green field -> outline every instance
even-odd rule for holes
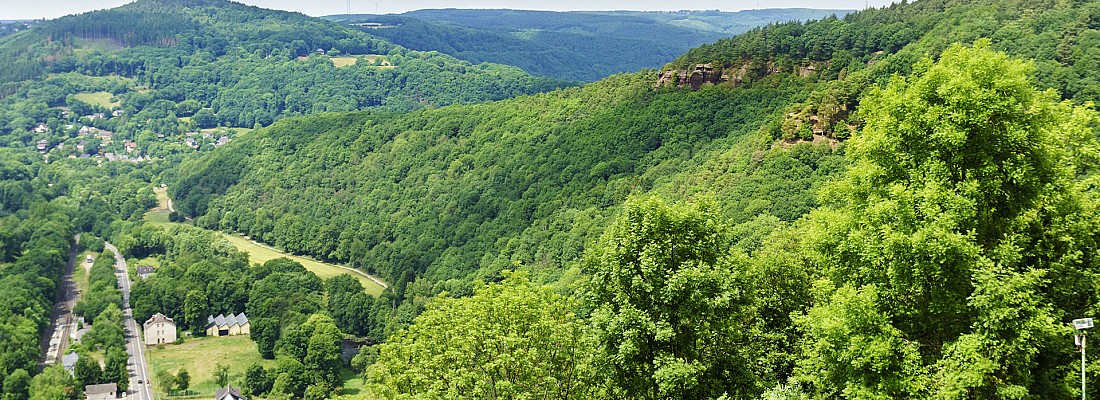
[[[348,56],[344,56],[330,57],[335,67],[339,68],[354,65],[361,60],[368,62],[373,66],[377,68],[385,69],[396,68],[389,60],[387,56],[383,55],[350,55]]]
[[[253,364],[259,362],[266,368],[273,368],[277,363],[273,360],[264,360],[260,355],[255,344],[247,334],[238,336],[191,338],[179,345],[164,345],[162,349],[154,347],[147,348],[146,356],[150,366],[150,378],[153,383],[154,393],[163,393],[156,377],[158,371],[166,371],[176,374],[181,367],[185,367],[191,377],[189,395],[205,398],[210,398],[218,387],[214,380],[213,373],[217,364],[228,366],[230,383],[237,388],[241,385],[246,369]]]
[[[343,274],[351,274],[361,282],[367,293],[376,296],[380,295],[384,289],[382,286],[360,273],[354,273],[347,268],[314,260],[310,258],[287,254],[270,247],[255,243],[241,236],[221,233],[227,240],[240,250],[249,253],[251,263],[262,263],[275,258],[285,257],[301,263],[306,269],[324,279]]]
[[[289,254],[270,247],[255,243],[241,236],[218,232],[239,250],[249,253],[250,263],[263,263],[272,259],[283,257],[299,262],[308,270],[324,279],[343,274],[350,274],[358,279],[365,288],[365,292],[374,296],[380,295],[385,287],[375,282],[357,270],[318,261],[310,258]],[[154,191],[158,197],[159,206],[146,213],[144,217],[147,222],[157,226],[168,227],[175,223],[168,222],[167,198],[166,190],[162,188],[155,188]]]
[[[356,64],[358,58],[354,57],[332,57],[331,59],[335,67],[339,68],[349,66]]]
[[[74,38],[74,53],[82,56],[97,52],[102,52],[107,53],[119,51],[126,48],[119,42],[115,40],[105,39],[94,39]]]
[[[343,369],[341,372],[341,380],[344,386],[339,393],[340,395],[349,397],[354,399],[366,397],[365,381],[361,376],[357,375],[349,369]]]
[[[121,102],[111,100],[114,95],[109,92],[85,92],[73,95],[75,99],[82,101],[89,104],[107,108],[113,108],[119,106]]]

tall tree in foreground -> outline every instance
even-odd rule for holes
[[[380,346],[379,360],[367,370],[371,390],[382,399],[435,398],[441,399],[492,398],[588,399],[600,397],[587,377],[593,376],[589,362],[592,352],[584,335],[584,323],[571,312],[570,302],[547,288],[529,282],[525,273],[507,273],[504,282],[486,285],[467,298],[440,297],[433,301],[408,329],[402,331]]]
[[[734,265],[744,260],[728,255],[728,243],[715,203],[708,201],[692,204],[667,204],[655,197],[628,200],[622,214],[587,257],[585,266],[593,276],[591,287],[595,309],[592,318],[600,348],[611,368],[607,379],[614,398],[673,399],[697,399],[716,398],[724,394],[739,397],[749,396],[754,389],[751,377],[747,376],[748,365],[739,352],[743,332],[742,319],[744,299],[735,280]]]
[[[895,79],[884,88],[872,92],[860,103],[866,127],[850,144],[848,155],[852,164],[845,177],[825,189],[822,208],[807,217],[815,236],[806,238],[825,259],[824,278],[815,284],[815,306],[796,320],[805,336],[797,377],[811,393],[820,398],[1067,398],[1075,395],[1069,377],[1073,360],[1066,321],[1096,310],[1096,207],[1081,189],[1075,174],[1091,170],[1083,156],[1095,151],[1096,112],[1056,101],[1053,93],[1035,90],[1031,80],[1033,66],[989,49],[986,41],[971,47],[953,45],[935,62],[926,59],[915,66],[912,77]]]

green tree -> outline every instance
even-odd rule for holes
[[[122,313],[118,306],[113,301],[106,306],[93,323],[86,342],[90,344],[99,344],[107,348],[124,346],[124,332],[122,326]]]
[[[681,205],[670,205],[655,197],[629,199],[620,216],[586,258],[585,267],[592,275],[590,288],[595,306],[592,316],[600,348],[610,366],[608,381],[619,390],[612,397],[649,398],[715,398],[725,393],[742,397],[749,395],[752,383],[737,345],[741,340],[742,297],[735,281],[735,259],[727,256],[728,243],[714,203],[710,201]]]
[[[243,386],[244,391],[249,395],[255,397],[261,397],[268,393],[271,389],[273,383],[266,369],[260,363],[255,363],[246,370]]]
[[[216,384],[220,387],[225,387],[229,382],[229,376],[230,372],[229,367],[218,363],[215,367],[213,374]]]
[[[170,371],[164,370],[158,370],[155,374],[157,378],[159,388],[165,396],[169,396],[173,387],[175,386],[176,377]]]
[[[9,374],[3,381],[3,389],[4,393],[3,400],[26,400],[30,397],[28,392],[31,382],[31,376],[26,370],[18,369]]]
[[[58,400],[75,398],[77,391],[76,383],[73,379],[69,372],[64,369],[59,363],[46,368],[32,379],[29,394],[30,400]]]
[[[74,367],[73,375],[79,385],[92,385],[101,383],[103,372],[97,360],[85,353],[80,355]]]
[[[191,290],[186,295],[183,306],[183,322],[191,331],[195,335],[204,335],[207,318],[210,314],[209,306],[207,297],[202,291],[196,290]]]
[[[108,349],[104,369],[104,382],[115,382],[119,391],[124,391],[128,390],[129,378],[128,370],[127,366],[129,357],[125,350],[121,347],[116,346]]]
[[[207,108],[203,108],[194,113],[190,120],[198,127],[204,129],[213,128],[217,126],[217,119],[213,112]]]
[[[303,325],[312,325],[312,331],[309,337],[305,356],[302,361],[306,368],[311,370],[316,374],[315,383],[323,384],[327,387],[335,387],[339,379],[339,370],[342,365],[341,360],[341,346],[344,335],[335,324],[332,318],[323,314],[315,314]]]
[[[189,388],[190,380],[190,376],[187,370],[183,367],[181,367],[176,374],[175,385],[178,389],[182,391],[186,394]],[[215,376],[217,377],[218,370],[216,367],[215,372]],[[225,385],[219,384],[220,387]]]
[[[831,206],[815,211],[808,220],[806,237],[819,265],[826,266],[812,309],[796,321],[806,336],[797,375],[819,397],[919,397],[932,394],[944,398],[1065,398],[1071,395],[1061,373],[1072,356],[1062,343],[1063,321],[1088,312],[1097,299],[1088,288],[1095,279],[1096,220],[1091,205],[1074,182],[1075,172],[1092,168],[1074,155],[1095,148],[1096,112],[1055,100],[1054,94],[1032,88],[1032,65],[988,49],[988,41],[979,41],[972,49],[957,44],[945,50],[938,61],[922,60],[909,78],[896,78],[883,88],[874,90],[860,103],[866,128],[848,144],[851,166],[845,176],[825,189],[822,200]]]
[[[367,374],[371,390],[380,397],[399,398],[403,396],[437,398],[529,398],[580,399],[597,397],[600,392],[593,379],[592,358],[593,346],[585,335],[584,322],[573,314],[570,302],[549,288],[530,283],[525,272],[506,273],[504,281],[479,288],[471,298],[436,297],[410,327],[380,346],[378,361],[368,368]]]
[[[266,359],[275,359],[275,348],[280,332],[280,328],[278,324],[278,320],[273,318],[260,318],[252,321],[250,329],[250,338],[256,342],[258,350],[262,357]]]

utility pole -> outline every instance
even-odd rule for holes
[[[1074,320],[1072,322],[1074,326],[1080,333],[1075,336],[1075,342],[1079,345],[1081,354],[1081,386],[1082,388],[1081,399],[1086,400],[1086,340],[1087,336],[1085,330],[1093,327],[1093,318],[1083,318]]]

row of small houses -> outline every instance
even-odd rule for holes
[[[173,320],[161,313],[157,313],[143,323],[145,344],[150,346],[175,342],[177,338],[177,326]],[[236,315],[231,314],[227,317],[223,315],[213,316],[208,316],[207,335],[212,336],[220,336],[249,334],[249,322],[247,316],[243,313]],[[117,382],[97,385],[86,385],[84,393],[86,399],[118,399],[118,393]],[[245,398],[241,396],[240,389],[229,386],[217,389],[215,396],[215,400],[240,400]],[[79,357],[77,353],[70,353],[62,356],[62,364],[70,373],[74,372],[76,362]]]
[[[175,342],[178,338],[176,325],[172,319],[161,313],[157,313],[143,324],[145,344],[150,346]],[[237,315],[230,314],[226,316],[220,313],[217,317],[209,316],[206,331],[207,336],[225,336],[246,335],[250,334],[250,323],[244,312]]]

